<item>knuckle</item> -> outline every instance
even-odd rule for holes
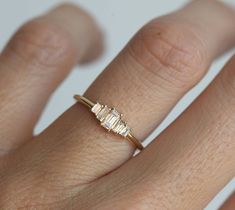
[[[183,24],[177,23],[161,22],[163,21],[154,20],[142,28],[129,45],[128,48],[131,55],[137,63],[141,65],[147,71],[151,73],[150,77],[152,80],[152,73],[174,85],[181,87],[187,85],[193,86],[203,74],[207,66],[207,54],[205,45],[196,33],[187,26]]]
[[[45,67],[52,67],[60,63],[65,61],[70,56],[74,49],[73,45],[71,42],[69,34],[64,30],[55,24],[50,22],[51,21],[42,20],[38,18],[27,23],[20,28],[16,33],[10,42],[7,49],[12,53],[25,62],[30,64],[41,65]]]

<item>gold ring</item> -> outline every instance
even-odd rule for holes
[[[73,97],[79,102],[85,105],[90,108],[91,112],[93,112],[96,116],[96,117],[100,122],[102,127],[103,127],[109,131],[111,131],[122,136],[130,142],[137,148],[142,151],[144,148],[140,141],[134,137],[131,131],[130,127],[128,127],[126,122],[122,120],[122,114],[121,114],[114,108],[110,108],[106,105],[103,105],[98,102],[95,103],[91,101],[83,96],[77,95]]]

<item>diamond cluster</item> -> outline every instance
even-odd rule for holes
[[[104,105],[101,104],[97,102],[92,108],[91,111],[95,114],[97,119],[101,122],[101,125],[105,128],[110,131],[112,131],[125,137],[130,133],[130,129],[127,125],[121,118],[122,115],[114,108],[109,108],[108,106]]]

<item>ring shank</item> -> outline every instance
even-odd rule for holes
[[[138,140],[130,133],[129,133],[126,138],[127,140],[131,142],[134,146],[140,150],[140,151],[144,149],[143,145],[138,141],[140,140]]]
[[[80,102],[90,108],[91,108],[96,104],[94,103],[88,99],[82,96],[78,95],[74,95],[74,99],[75,99],[79,102]]]

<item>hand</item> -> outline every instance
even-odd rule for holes
[[[93,115],[82,104],[76,104],[70,108],[50,126],[38,136],[33,136],[33,129],[50,95],[78,61],[82,64],[95,58],[102,52],[102,36],[92,18],[82,10],[72,5],[62,5],[47,14],[30,21],[18,30],[0,56],[0,149],[1,153],[0,164],[0,209],[6,210],[23,209],[43,209],[58,210],[62,209],[123,210],[150,210],[154,209],[193,210],[202,209],[225,184],[235,176],[235,57],[232,58],[211,84],[185,112],[153,141],[149,146],[132,159],[134,148],[129,142],[107,132],[99,126]],[[212,61],[235,44],[235,12],[223,4],[213,0],[198,0],[171,14],[155,19],[143,27],[89,88],[84,95],[89,98],[115,107],[124,114],[136,137],[142,141],[155,129],[181,97],[203,77]]]

